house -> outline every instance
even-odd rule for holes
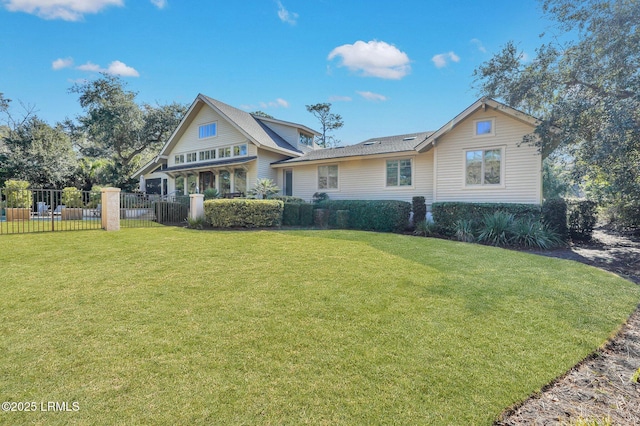
[[[158,156],[135,176],[143,176],[148,189],[162,182],[161,193],[215,187],[221,192],[245,192],[257,178],[270,178],[282,189],[282,193],[310,200],[315,192],[326,192],[331,199],[393,199],[409,201],[415,196],[424,196],[429,207],[433,202],[449,201],[541,204],[542,200],[542,158],[536,147],[521,143],[524,135],[531,134],[538,123],[535,118],[488,98],[478,100],[438,130],[372,139],[350,146],[320,149],[312,141],[319,134],[306,126],[252,115],[199,94],[185,117]]]
[[[169,195],[202,192],[209,188],[215,188],[221,193],[245,193],[258,178],[269,178],[276,182],[278,170],[271,168],[272,163],[302,155],[307,152],[318,148],[313,139],[320,134],[304,125],[253,115],[203,95],[199,94],[171,136],[155,158],[134,174],[134,178],[140,178],[140,190],[149,194]]]

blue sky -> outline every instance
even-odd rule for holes
[[[13,101],[13,114],[20,113],[18,101],[35,106],[38,115],[51,124],[82,113],[75,95],[67,91],[75,83],[99,77],[98,71],[121,76],[129,89],[138,92],[138,102],[191,103],[199,92],[249,112],[261,110],[277,118],[320,128],[315,118],[305,110],[305,105],[331,101],[333,112],[341,114],[346,125],[334,134],[346,145],[374,137],[437,129],[476,100],[478,95],[472,87],[474,69],[493,55],[509,40],[515,41],[526,55],[533,56],[541,41],[538,35],[551,29],[548,21],[543,20],[540,6],[535,0],[447,1],[404,0],[395,2],[332,0],[249,0],[236,2],[168,0],[0,0],[0,92]]]

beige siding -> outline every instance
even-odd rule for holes
[[[176,154],[184,154],[201,150],[210,149],[244,143],[248,143],[248,155],[255,155],[256,150],[244,135],[209,107],[203,106],[189,125],[172,150],[168,154],[168,166],[170,167],[175,165],[174,159]],[[200,140],[198,136],[199,126],[210,122],[217,122],[217,136]]]
[[[299,140],[298,130],[294,127],[272,122],[265,121],[262,123],[271,129],[280,136],[293,147],[297,147]]]
[[[293,167],[293,195],[310,201],[316,192],[326,192],[331,199],[391,200],[411,201],[413,196],[424,196],[428,204],[431,204],[433,183],[433,167],[432,154],[428,152],[423,154],[414,153],[410,155],[367,159],[357,159],[326,164],[338,164],[338,190],[319,190],[317,186],[317,176],[318,164],[308,165],[300,165]],[[386,159],[404,159],[412,157],[413,186],[405,188],[394,188],[386,187]],[[278,178],[281,185],[283,177],[281,170]]]
[[[280,175],[280,181],[282,172],[271,167],[271,163],[279,161],[290,157],[259,148],[258,150],[257,169],[257,176],[248,182],[248,186],[251,187],[255,184],[256,179],[260,178],[261,179],[266,178],[270,179],[280,187],[282,182],[278,182],[278,178]]]
[[[519,145],[524,135],[533,132],[533,127],[512,118],[496,110],[488,110],[474,113],[452,130],[438,140],[434,150],[435,170],[435,201],[494,202],[525,203],[541,203],[541,156],[537,153],[537,148],[526,145]],[[492,148],[501,148],[503,155],[502,185],[493,187],[489,186],[470,187],[465,186],[465,151],[471,149],[489,149]],[[474,121],[480,119],[494,119],[494,135],[478,137],[474,135],[475,126]]]

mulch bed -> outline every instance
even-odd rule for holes
[[[632,382],[631,378],[640,366],[640,308],[628,320],[619,333],[601,349],[577,365],[566,374],[520,405],[506,410],[494,425],[546,425],[571,424],[579,419],[603,421],[605,418],[615,425],[640,425],[640,384]],[[594,242],[576,244],[566,249],[533,253],[554,257],[569,259],[592,265],[615,273],[635,283],[640,285],[640,236],[631,234],[621,234],[609,229],[600,228],[594,232]]]

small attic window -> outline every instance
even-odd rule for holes
[[[207,138],[214,137],[217,135],[217,124],[218,123],[214,122],[212,123],[204,124],[199,126],[199,139],[203,139]]]
[[[416,136],[411,136],[413,137],[407,137],[403,138],[403,141],[408,141],[416,139]]]
[[[375,144],[378,142],[373,141],[369,141],[371,142],[366,142],[362,144],[365,146],[370,146]]]

